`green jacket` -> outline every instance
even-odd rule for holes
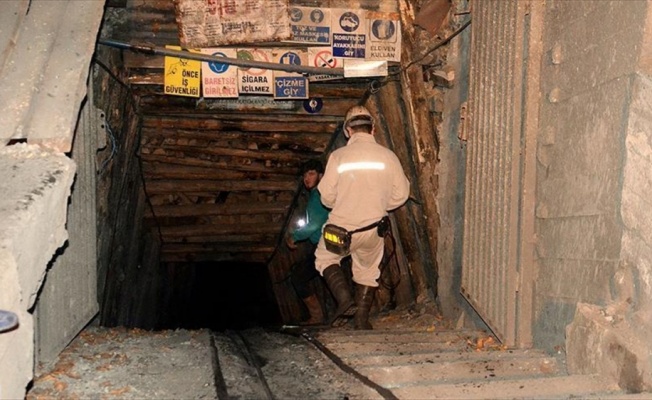
[[[328,218],[329,210],[322,205],[320,193],[315,187],[310,192],[306,210],[305,220],[306,224],[302,227],[293,232],[292,239],[296,242],[302,241],[308,239],[314,244],[318,243],[321,237],[322,227]]]

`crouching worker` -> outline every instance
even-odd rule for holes
[[[327,163],[324,175],[318,186],[322,203],[331,210],[316,251],[316,267],[322,275],[338,304],[332,326],[341,326],[354,316],[354,329],[372,329],[369,319],[369,314],[377,287],[384,247],[384,234],[383,229],[387,229],[387,213],[405,203],[409,196],[409,182],[396,155],[390,150],[376,143],[374,136],[374,119],[364,106],[354,106],[347,112],[343,128],[348,141],[347,145],[333,152]],[[340,265],[342,258],[350,253],[352,260],[352,274],[356,287],[354,300],[345,276]]]
[[[287,246],[294,251],[300,246],[298,260],[293,266],[290,276],[291,281],[297,293],[302,299],[307,308],[310,315],[309,319],[303,322],[304,325],[316,325],[324,323],[324,315],[322,306],[311,282],[314,278],[318,278],[319,274],[315,268],[315,250],[321,236],[322,227],[327,219],[329,211],[323,206],[320,200],[320,195],[316,188],[324,172],[323,164],[317,160],[310,160],[303,165],[301,170],[304,188],[309,192],[305,215],[299,227],[286,240]]]

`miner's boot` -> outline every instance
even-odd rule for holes
[[[302,325],[318,325],[323,324],[324,316],[322,307],[320,302],[316,294],[311,295],[302,299],[307,308],[310,315],[310,318],[302,323]]]
[[[358,284],[356,288],[355,301],[357,308],[354,319],[354,329],[359,330],[371,330],[373,328],[369,321],[369,315],[375,293],[377,288]]]
[[[344,325],[355,313],[356,309],[355,304],[352,298],[349,286],[343,271],[338,264],[332,264],[323,271],[323,276],[327,284],[337,303],[337,308],[331,320],[330,325],[336,327]]]

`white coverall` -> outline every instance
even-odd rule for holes
[[[374,136],[364,132],[353,133],[345,147],[339,148],[330,155],[324,174],[318,186],[322,203],[327,207],[332,209],[326,224],[334,224],[350,231],[375,223],[387,215],[387,212],[401,206],[409,198],[409,182],[396,155],[390,150],[376,143]],[[354,283],[377,288],[380,275],[379,265],[382,259],[384,247],[384,238],[378,237],[377,228],[353,234],[351,242],[352,271]],[[339,264],[343,257],[327,251],[322,235],[315,253],[317,270],[323,275],[323,270],[334,264]]]

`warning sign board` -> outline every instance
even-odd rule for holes
[[[201,61],[166,56],[164,64],[164,93],[172,95],[191,97],[200,97],[200,81]],[[181,50],[180,46],[166,46],[166,48],[174,50]]]
[[[240,43],[270,42],[290,39],[291,34],[287,0],[175,0],[175,13],[179,31],[180,42],[185,47],[203,48]]]
[[[332,45],[333,53],[335,57],[358,58],[366,58],[366,43],[367,21],[365,12],[361,10],[332,9],[331,25],[333,30]]]
[[[401,36],[400,21],[398,13],[391,13],[367,12],[368,26],[368,38],[366,52],[366,60],[373,60],[382,61],[382,60],[399,62],[401,53]]]
[[[327,47],[308,47],[308,65],[312,67],[329,68],[343,68],[343,59],[334,56],[331,48]],[[343,78],[341,76],[331,75],[310,75],[308,80],[312,82],[339,79]]]
[[[274,71],[274,99],[307,99],[309,92],[309,85],[308,78],[298,73],[279,71]],[[276,49],[274,53],[274,62],[282,64],[297,65],[307,65],[308,58],[306,50],[292,49]]]
[[[330,44],[331,26],[330,28],[331,16],[330,9],[326,8],[298,7],[291,7],[289,10],[290,25],[292,32],[292,39],[288,40],[290,42],[304,43],[318,45],[326,45]]]
[[[247,67],[240,67],[238,70],[238,79],[239,93],[244,94],[273,95],[273,79],[274,75],[273,70]],[[247,48],[242,48],[237,50],[237,58],[244,60],[266,62],[272,62],[272,51],[269,49]]]
[[[227,64],[216,62],[202,62],[202,75],[203,97],[208,98],[238,98],[238,68]],[[236,49],[230,49],[208,48],[210,49],[202,49],[202,53],[220,57],[236,58]]]

